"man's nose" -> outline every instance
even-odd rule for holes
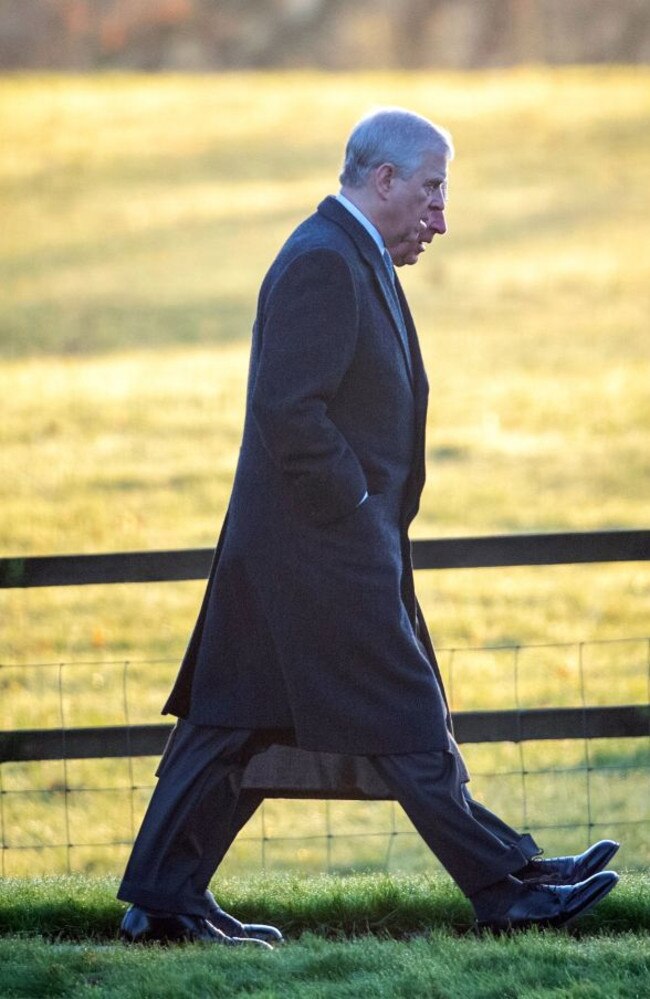
[[[445,216],[443,208],[438,208],[431,212],[427,219],[427,228],[435,234],[442,235],[446,233],[447,229]]]

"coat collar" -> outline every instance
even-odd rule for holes
[[[413,387],[412,364],[406,355],[400,328],[405,320],[400,313],[387,268],[376,243],[367,231],[359,222],[336,198],[329,196],[320,203],[317,210],[322,215],[342,227],[352,239],[362,257],[370,266],[393,321],[394,331],[400,345],[409,378]]]
[[[354,242],[361,255],[373,269],[377,270],[380,266],[385,267],[377,245],[365,228],[354,217],[334,196],[328,196],[318,206],[318,212],[344,229]]]

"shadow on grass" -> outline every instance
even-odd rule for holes
[[[372,934],[383,938],[410,939],[437,929],[457,936],[472,933],[472,914],[469,904],[447,878],[436,876],[412,876],[360,874],[343,878],[330,875],[308,878],[296,875],[268,874],[224,881],[213,887],[221,904],[244,921],[260,921],[279,925],[290,939],[309,931],[332,940]],[[125,906],[116,900],[117,878],[93,879],[77,876],[28,879],[5,879],[0,906],[0,934],[36,934],[57,940],[115,940]],[[613,935],[650,930],[650,873],[635,873],[624,876],[616,890],[568,931],[574,936]]]

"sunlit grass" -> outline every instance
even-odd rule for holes
[[[172,999],[181,994],[189,999],[228,996],[234,999],[349,999],[369,996],[379,999],[407,996],[411,999],[541,999],[637,999],[648,991],[647,939],[643,933],[575,938],[560,934],[528,934],[511,938],[460,938],[454,933],[442,931],[409,941],[382,940],[368,935],[344,942],[329,941],[310,934],[272,954],[231,948],[126,948],[117,944],[51,943],[38,938],[10,938],[0,942],[0,986],[11,990],[6,995],[32,996],[55,995],[80,997],[101,995],[113,999],[129,999],[135,992],[144,999]]]
[[[414,875],[358,874],[340,878],[332,875],[306,876],[267,873],[250,876],[220,878],[212,885],[223,907],[247,921],[262,921],[280,925],[291,941],[308,930],[340,939],[374,932],[385,938],[403,938],[435,929],[462,931],[470,928],[474,917],[469,903],[448,879],[435,875]],[[112,877],[90,878],[79,875],[7,879],[0,905],[0,933],[37,933],[46,938],[105,941],[114,939],[125,905],[114,898],[119,883]],[[610,933],[641,932],[650,926],[647,873],[635,872],[624,876],[614,892],[578,924],[584,935]]]
[[[615,890],[569,932],[533,931],[497,937],[470,933],[471,907],[450,883],[434,877],[310,877],[267,876],[221,881],[214,887],[223,905],[243,919],[263,920],[282,926],[287,942],[272,953],[246,948],[200,947],[127,947],[115,940],[124,906],[115,900],[115,880],[76,877],[8,880],[0,904],[0,990],[6,996],[101,996],[126,997],[224,996],[341,999],[371,996],[383,999],[405,996],[426,999],[493,999],[504,996],[531,999],[547,996],[599,999],[635,999],[646,994],[649,978],[646,929],[649,924],[647,878],[638,874],[624,877]]]

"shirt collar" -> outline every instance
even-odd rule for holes
[[[385,243],[379,231],[367,217],[361,212],[359,208],[343,195],[339,193],[334,196],[366,230],[376,244],[382,257],[385,249]]]

